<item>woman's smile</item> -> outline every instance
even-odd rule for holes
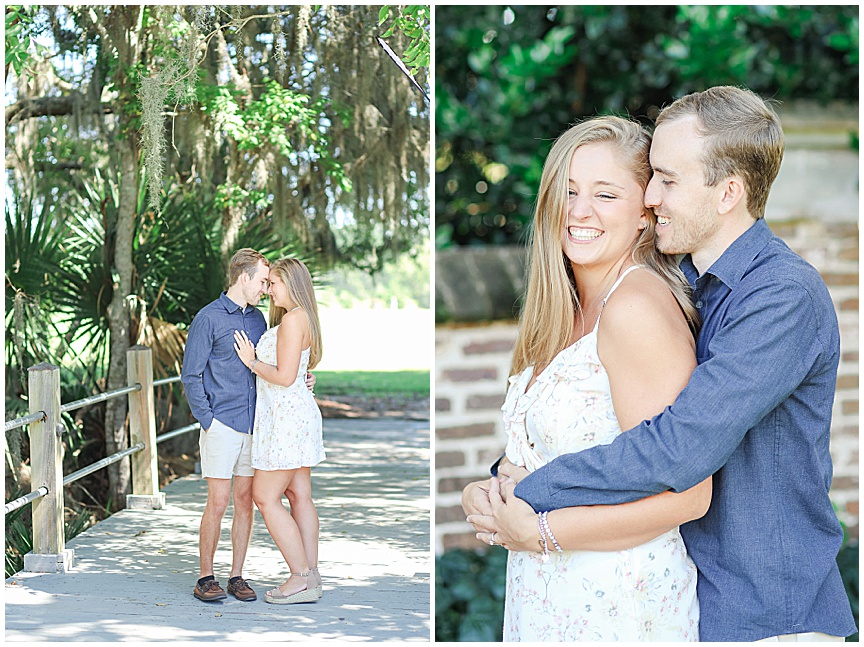
[[[573,226],[569,226],[567,229],[570,239],[577,243],[584,242],[591,242],[606,233],[595,228],[588,228]]]

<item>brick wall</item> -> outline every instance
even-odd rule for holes
[[[512,349],[516,336],[515,322],[509,320],[504,322],[467,324],[443,323],[436,326],[435,391],[435,496],[436,552],[458,547],[481,548],[461,510],[461,490],[468,482],[488,477],[488,467],[500,454],[506,444],[500,410],[506,388]],[[858,226],[853,223],[834,223],[809,220],[775,221],[769,220],[772,229],[822,273],[834,301],[841,329],[841,360],[833,416],[831,449],[835,475],[831,494],[840,518],[847,526],[852,537],[858,538],[858,350]],[[496,253],[508,259],[511,266],[519,266],[519,250],[503,248]],[[455,257],[439,254],[436,263],[450,262],[452,272]]]

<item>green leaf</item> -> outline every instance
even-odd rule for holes
[[[379,12],[379,25],[383,24],[390,16],[391,10],[389,5],[383,5]]]

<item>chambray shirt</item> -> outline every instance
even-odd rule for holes
[[[620,435],[610,444],[559,457],[525,478],[514,491],[537,511],[584,505],[624,503],[668,490],[684,491],[713,474],[713,500],[706,516],[680,526],[687,549],[698,569],[701,641],[752,641],[775,635],[815,631],[844,637],[857,631],[835,559],[844,536],[828,496],[833,473],[828,437],[839,357],[839,326],[827,288],[818,273],[771,232],[764,220],[758,220],[700,277],[688,256],[680,265],[694,289],[694,299],[704,321],[697,345],[698,364],[687,386],[671,406],[657,416]]]
[[[251,434],[255,417],[256,391],[255,377],[241,361],[234,348],[234,331],[244,330],[252,343],[256,344],[267,327],[263,314],[250,304],[242,309],[223,292],[220,297],[200,310],[193,320],[187,336],[181,379],[191,411],[203,429],[209,429],[214,417],[227,426],[239,432]]]

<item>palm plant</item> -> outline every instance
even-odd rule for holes
[[[30,519],[30,506],[25,506],[13,511],[5,516],[5,534],[6,538],[5,553],[5,577],[9,578],[23,568],[23,556],[32,550],[32,523]],[[91,512],[85,508],[81,509],[66,508],[66,515],[67,519],[64,525],[64,537],[67,542],[91,526],[95,521]],[[15,499],[26,493],[21,489],[17,489],[10,498]]]
[[[51,356],[49,328],[53,322],[43,314],[51,311],[52,281],[59,272],[64,255],[64,242],[67,233],[63,224],[57,222],[46,206],[46,201],[40,201],[31,196],[15,194],[11,203],[7,201],[5,207],[5,223],[6,287],[5,291],[6,321],[6,366],[17,366],[19,370],[12,373],[24,384],[23,367],[31,365]]]

